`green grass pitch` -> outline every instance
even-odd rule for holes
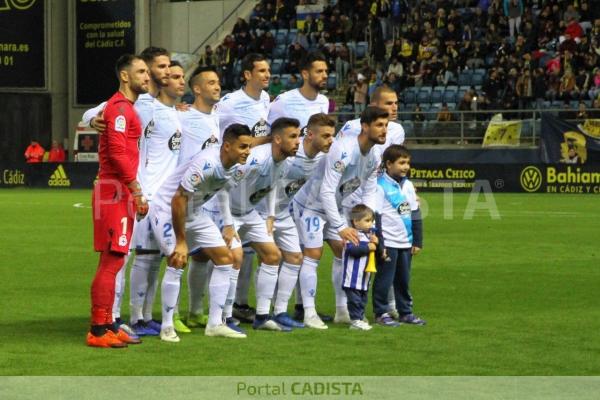
[[[598,235],[600,203],[594,195],[494,195],[501,219],[492,219],[487,211],[478,209],[472,219],[463,219],[469,195],[454,195],[452,211],[447,207],[441,194],[421,193],[429,208],[425,224],[425,250],[414,260],[412,288],[416,312],[429,321],[426,327],[404,326],[394,329],[375,326],[371,332],[348,331],[347,327],[331,325],[328,331],[298,330],[288,334],[249,331],[248,339],[239,341],[204,337],[202,330],[183,336],[180,344],[161,343],[157,338],[147,338],[142,345],[122,350],[90,349],[83,344],[89,321],[89,288],[98,261],[92,249],[91,209],[74,207],[75,202],[90,205],[90,190],[0,190],[0,219],[1,223],[0,268],[2,279],[0,294],[0,375],[598,375],[600,347],[600,279]],[[333,313],[334,305],[330,276],[330,253],[326,254],[320,268],[318,307],[322,312]],[[181,311],[188,307],[184,296]],[[123,312],[128,316],[127,298]]]

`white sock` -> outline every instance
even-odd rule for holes
[[[299,277],[302,298],[304,303],[305,317],[316,315],[315,306],[315,299],[317,288],[317,269],[319,261],[305,256],[300,270]]]
[[[148,288],[148,276],[153,260],[154,254],[140,254],[135,256],[130,272],[130,320],[132,324],[136,324],[140,320],[144,319],[143,310]]]
[[[123,266],[116,275],[115,282],[115,294],[113,303],[113,307],[112,311],[113,321],[120,317],[121,305],[126,286],[125,275],[126,268],[129,257],[129,255],[126,255],[124,261]]]
[[[192,258],[189,263],[187,276],[188,280],[189,311],[189,313],[197,315],[202,314],[204,309],[203,304],[203,300],[205,293],[205,289],[207,285],[208,271],[208,266],[206,262],[194,261]]]
[[[256,297],[257,301],[256,308],[256,315],[262,315],[269,314],[272,299],[278,275],[278,265],[268,265],[261,262],[260,270],[257,277],[256,290]]]
[[[298,281],[298,277],[300,270],[300,265],[291,264],[283,261],[279,272],[277,292],[274,307],[274,315],[276,315],[287,311],[289,300]]]
[[[181,283],[181,278],[184,270],[170,267],[167,267],[163,278],[161,287],[162,309],[162,324],[161,328],[169,327],[173,327],[173,316],[179,294]]]
[[[148,276],[147,280],[148,284],[143,309],[144,320],[148,321],[152,320],[153,308],[154,302],[156,295],[158,287],[160,268],[161,262],[161,258],[160,254],[148,254],[149,258],[151,258],[150,267],[148,271]]]
[[[251,249],[244,248],[244,254],[242,264],[240,270],[236,292],[235,301],[238,304],[249,304],[248,299],[248,295],[252,277],[253,264],[255,252]]]
[[[223,318],[226,319],[232,317],[232,313],[233,305],[234,300],[237,286],[239,271],[231,267],[230,276],[230,282],[223,313]]]
[[[226,265],[214,265],[209,284],[209,316],[208,325],[212,327],[222,324],[222,316],[230,284],[230,279],[232,264]]]
[[[341,258],[334,257],[332,265],[332,280],[334,288],[335,293],[336,305],[337,308],[342,308],[347,310],[347,298],[345,293],[342,287],[343,273],[343,266]]]

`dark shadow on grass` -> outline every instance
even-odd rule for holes
[[[66,341],[76,341],[81,342],[89,328],[89,318],[83,317],[69,317],[44,320],[38,320],[28,321],[20,320],[0,323],[0,332],[2,332],[4,343],[21,343],[19,342],[34,343],[36,339],[41,343],[58,341],[62,343]]]

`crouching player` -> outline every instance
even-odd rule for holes
[[[411,257],[419,253],[423,245],[422,220],[415,190],[413,184],[408,180],[407,175],[410,169],[410,154],[405,147],[398,145],[392,145],[384,151],[381,164],[383,171],[382,175],[378,178],[377,197],[378,209],[381,214],[381,225],[388,261],[379,266],[373,285],[373,297],[374,313],[378,323],[385,326],[395,326],[399,325],[388,313],[388,294],[393,283],[397,310],[399,314],[399,319],[401,323],[424,325],[425,321],[413,314],[413,303],[409,288],[411,265]]]
[[[230,277],[233,266],[233,256],[222,237],[218,228],[210,217],[202,212],[202,206],[219,191],[243,177],[243,171],[239,168],[239,164],[245,164],[250,152],[252,139],[250,130],[245,125],[233,124],[226,129],[223,136],[223,145],[219,148],[209,148],[198,153],[191,162],[178,167],[172,176],[168,178],[155,195],[149,215],[153,231],[160,245],[162,251],[168,258],[168,264],[162,283],[162,323],[160,336],[162,341],[173,342],[179,341],[173,325],[173,314],[178,300],[183,270],[187,262],[188,255],[205,255],[215,264],[209,283],[210,304],[208,324],[205,331],[206,336],[220,336],[234,338],[246,338],[245,334],[233,330],[225,325],[221,319],[230,284]]]

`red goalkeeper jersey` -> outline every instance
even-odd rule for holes
[[[103,116],[107,126],[105,133],[100,136],[98,151],[99,155],[99,179],[115,179],[126,185],[135,180],[139,161],[138,141],[141,135],[141,124],[132,104],[121,92],[117,92],[107,102]]]

